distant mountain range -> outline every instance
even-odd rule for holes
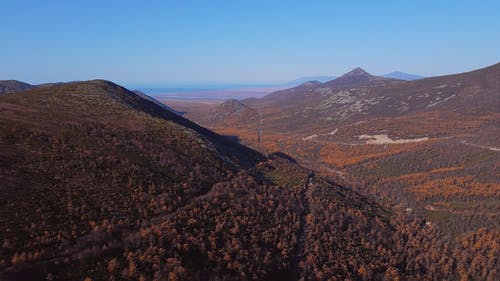
[[[32,85],[21,81],[15,80],[0,80],[0,94],[7,93],[13,93],[38,88],[43,88],[55,86],[62,85],[66,83],[72,83],[70,82],[65,82],[45,83],[37,85]]]
[[[323,76],[308,76],[298,78],[283,84],[271,85],[234,85],[232,86],[224,85],[219,89],[213,85],[208,88],[198,87],[200,88],[178,88],[150,89],[146,90],[147,94],[144,93],[145,91],[140,91],[142,94],[159,98],[185,99],[201,99],[208,98],[223,99],[232,97],[241,99],[252,96],[261,97],[266,94],[281,89],[298,86],[307,82],[319,82],[323,83],[334,80],[338,77],[325,75]],[[10,93],[22,91],[29,89],[56,86],[72,82],[63,82],[45,83],[37,85],[32,85],[21,81],[13,80],[0,80],[0,94],[5,93]],[[383,77],[404,80],[414,80],[423,78],[423,76],[415,75],[397,71],[387,74],[381,76]]]
[[[431,128],[436,121],[430,117],[439,114],[447,122],[451,121],[445,114],[462,116],[469,119],[479,115],[497,114],[499,110],[500,63],[486,68],[465,73],[407,81],[399,79],[371,75],[361,68],[357,68],[336,79],[323,83],[317,82],[309,82],[287,89],[277,91],[260,98],[251,98],[240,101],[249,107],[262,109],[265,126],[268,130],[291,133],[312,134],[323,131],[327,132],[343,126],[353,127],[359,121],[368,133],[376,127],[377,118],[388,118],[385,122],[397,122],[396,118],[418,118],[420,123],[424,122],[428,124],[419,128],[423,133],[425,128]],[[476,137],[482,136],[484,141],[492,144],[491,131],[485,133],[475,133]],[[211,117],[207,116],[196,121],[211,127],[217,124],[210,124]],[[446,128],[457,133],[466,128],[457,124]],[[395,125],[388,130],[396,132],[403,124]],[[221,115],[220,111],[232,109],[220,108],[216,112]],[[255,126],[255,121],[249,121],[248,126]],[[427,130],[427,135],[433,134],[432,130]],[[489,125],[484,125],[484,128],[494,128]],[[239,124],[250,118],[246,117]],[[349,137],[343,133],[344,138]],[[357,134],[350,137],[356,138]]]
[[[5,93],[12,93],[26,90],[36,88],[36,86],[30,85],[30,84],[15,80],[0,80],[0,94]]]
[[[339,77],[335,76],[331,76],[326,75],[322,76],[310,76],[302,77],[298,78],[284,84],[292,87],[297,86],[306,82],[313,81],[317,81],[322,83],[330,81],[335,79]],[[418,75],[412,74],[410,74],[399,71],[396,71],[382,75],[381,76],[381,77],[397,79],[409,81],[414,80],[425,78],[426,77]]]
[[[332,76],[308,76],[306,77],[302,77],[298,78],[286,83],[286,85],[293,87],[310,81],[326,82],[334,79],[338,77]]]
[[[397,79],[409,81],[421,79],[426,77],[420,75],[410,74],[398,71],[395,71],[390,73],[382,75],[382,77],[392,78]]]

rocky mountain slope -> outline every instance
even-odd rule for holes
[[[262,98],[242,100],[242,103],[252,108],[261,110],[265,128],[286,133],[291,132],[304,135],[323,134],[345,127],[350,131],[355,130],[358,135],[345,132],[341,135],[352,139],[364,134],[377,134],[376,128],[380,128],[374,122],[390,122],[403,119],[417,119],[425,125],[411,135],[428,136],[434,133],[423,128],[432,128],[436,118],[441,119],[444,125],[459,120],[481,119],[485,129],[492,130],[492,116],[499,115],[500,63],[486,68],[466,73],[408,81],[383,78],[371,75],[359,68],[352,71],[337,79],[325,83],[311,82],[292,88],[272,93]],[[463,132],[469,127],[456,124],[450,128],[454,133]],[[205,125],[214,127],[209,116],[198,121]],[[398,134],[392,130],[391,134]],[[252,126],[251,121],[247,126]]]
[[[250,122],[234,127],[210,123],[200,119],[203,124],[220,133],[238,136],[243,143],[269,152],[280,151],[289,154],[302,164],[320,171],[325,175],[353,188],[380,203],[405,212],[421,214],[429,223],[438,225],[439,229],[460,239],[482,229],[491,234],[496,233],[500,220],[500,182],[498,177],[500,165],[500,147],[497,142],[500,131],[500,63],[471,72],[409,81],[377,79],[358,68],[338,82],[314,83],[276,92],[260,99],[249,99],[241,102],[262,112],[260,138],[256,122]]]

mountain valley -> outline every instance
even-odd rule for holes
[[[500,210],[499,155],[497,150],[498,122],[498,65],[473,73],[411,81],[374,77],[360,68],[328,83],[308,82],[294,88],[276,92],[260,99],[230,100],[208,109],[183,114],[215,132],[178,115],[174,105],[167,107],[144,95],[103,80],[75,82],[19,90],[0,95],[0,177],[3,200],[0,206],[1,221],[0,280],[373,280],[454,280],[462,278],[492,280],[497,278]]]

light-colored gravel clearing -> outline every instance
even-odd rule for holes
[[[365,144],[398,144],[409,143],[420,142],[429,140],[429,138],[427,137],[408,139],[399,139],[393,140],[386,135],[387,134],[373,135],[368,135],[364,134],[359,136],[359,139],[364,140],[366,140]]]

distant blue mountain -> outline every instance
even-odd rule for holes
[[[382,75],[382,77],[391,78],[397,79],[410,81],[412,80],[416,80],[421,79],[426,77],[418,75],[405,73],[399,71],[395,71],[384,75]]]
[[[286,84],[286,85],[291,86],[296,86],[302,84],[306,82],[313,81],[326,82],[338,78],[334,76],[307,76],[309,77],[304,77],[298,78],[287,83]]]

